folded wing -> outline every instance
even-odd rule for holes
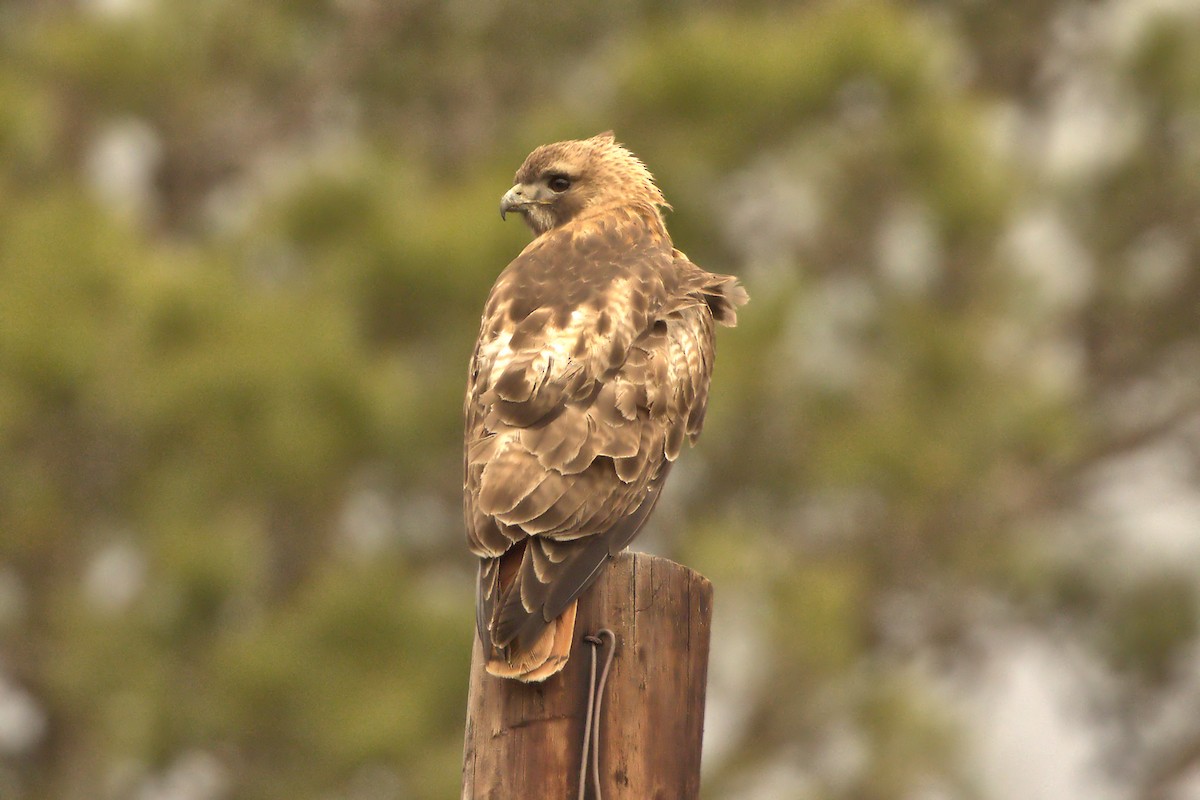
[[[745,294],[734,279],[705,272],[691,264],[650,221],[630,218],[581,230],[567,226],[538,238],[499,278],[486,307],[467,390],[464,493],[469,545],[481,559],[477,603],[477,625],[493,673],[537,681],[560,669],[569,649],[576,597],[593,581],[602,563],[632,541],[656,503],[667,474],[685,438],[694,441],[702,426],[712,365],[714,321],[732,325]]]

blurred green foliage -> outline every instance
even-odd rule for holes
[[[684,459],[645,544],[713,577],[718,605],[710,721],[724,743],[706,763],[706,797],[888,798],[1005,796],[983,786],[934,663],[974,663],[994,630],[1075,642],[1111,680],[1094,708],[1136,724],[1187,683],[1197,636],[1197,578],[1184,561],[1127,567],[1129,527],[1097,497],[1123,483],[1122,459],[1172,445],[1200,475],[1197,229],[1200,29],[1194,16],[1120,16],[1131,4],[904,2],[533,4],[132,0],[11,0],[0,9],[0,720],[0,796],[6,799],[444,798],[457,792],[473,612],[473,569],[459,524],[461,397],[467,359],[489,283],[525,242],[525,229],[496,220],[497,201],[526,152],[541,142],[613,129],[661,178],[676,243],[709,270],[741,274],[753,298],[737,331],[723,332],[706,434]],[[1133,767],[1129,785],[1160,786],[1173,777]],[[803,773],[802,789],[768,780],[779,767]],[[1190,728],[1161,746],[1186,752]]]

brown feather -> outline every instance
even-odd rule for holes
[[[656,504],[670,466],[686,439],[694,441],[702,426],[713,362],[714,323],[733,325],[746,294],[733,277],[707,273],[674,249],[658,209],[666,205],[645,166],[610,136],[539,147],[517,173],[518,184],[536,183],[552,171],[572,177],[573,185],[549,204],[527,209],[526,219],[539,235],[499,276],[487,301],[471,363],[465,404],[464,497],[469,549],[481,559],[477,592],[477,627],[492,675],[540,681],[561,669],[571,650],[577,598],[597,576],[602,565],[635,537]]]

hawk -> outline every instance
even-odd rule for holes
[[[668,206],[645,165],[607,132],[588,139],[547,144],[532,151],[515,175],[515,184],[501,199],[500,214],[520,213],[536,237],[500,274],[487,298],[469,372],[465,404],[464,503],[469,548],[480,559],[477,593],[477,627],[491,675],[539,682],[563,669],[570,651],[578,596],[595,580],[602,565],[630,543],[651,513],[685,439],[694,442],[702,429],[714,357],[714,323],[734,326],[737,307],[749,299],[735,277],[708,273],[674,248],[660,210]]]

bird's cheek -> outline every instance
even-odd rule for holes
[[[552,208],[548,206],[535,204],[524,207],[526,222],[535,233],[540,234],[556,226],[556,220],[554,212]]]

